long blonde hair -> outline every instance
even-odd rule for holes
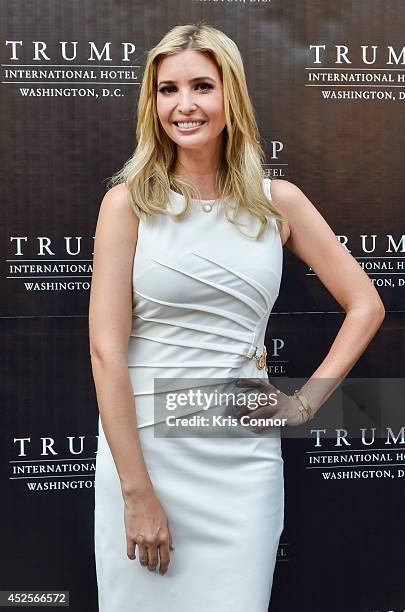
[[[224,205],[228,221],[237,225],[239,229],[242,224],[238,218],[242,210],[247,210],[260,220],[260,228],[255,238],[260,240],[265,230],[269,215],[281,221],[287,220],[285,216],[265,194],[263,188],[264,171],[262,167],[265,156],[259,141],[259,133],[247,87],[242,57],[236,43],[221,31],[201,22],[196,25],[182,25],[172,28],[148,54],[139,96],[136,133],[137,145],[133,154],[125,163],[121,170],[111,177],[108,187],[125,182],[130,194],[131,205],[136,215],[146,221],[156,214],[171,214],[168,207],[171,186],[185,198],[185,208],[180,212],[172,215],[179,221],[187,215],[192,205],[191,199],[202,199],[199,190],[189,181],[173,172],[177,154],[176,145],[168,136],[159,123],[156,104],[157,88],[157,65],[162,58],[190,49],[206,54],[216,63],[222,79],[226,127],[224,131],[224,156],[216,174],[216,189]]]

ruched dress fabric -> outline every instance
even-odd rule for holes
[[[163,576],[139,564],[138,547],[135,561],[127,557],[123,501],[118,474],[99,417],[99,432],[95,479],[95,551],[99,612],[268,612],[277,551],[284,524],[284,486],[280,428],[272,427],[272,437],[257,433],[241,436],[192,436],[156,437],[155,429],[161,419],[154,409],[154,379],[195,379],[268,377],[257,365],[253,355],[262,353],[270,313],[278,294],[282,275],[283,249],[276,221],[270,216],[264,236],[258,241],[244,235],[227,219],[219,201],[215,201],[211,212],[204,211],[204,200],[193,200],[191,214],[180,222],[165,215],[158,215],[152,224],[140,222],[133,271],[133,322],[128,348],[128,367],[134,394],[139,436],[146,465],[156,493],[165,511],[175,547],[167,573]],[[246,223],[242,231],[254,236],[259,226],[256,219],[246,213],[241,219]],[[184,207],[184,197],[171,190],[169,206],[176,212]],[[262,180],[265,192],[271,198],[270,178]]]

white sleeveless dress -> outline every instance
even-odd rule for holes
[[[270,598],[278,544],[284,523],[284,487],[280,429],[272,427],[273,436],[251,433],[243,437],[214,435],[210,437],[180,434],[169,437],[156,437],[155,429],[163,418],[154,408],[154,379],[167,378],[176,386],[176,379],[191,378],[209,380],[215,378],[268,377],[257,366],[253,355],[262,353],[269,316],[278,294],[282,275],[283,249],[276,221],[271,217],[262,240],[245,237],[236,226],[227,221],[218,201],[210,213],[203,210],[204,201],[193,200],[191,215],[179,222],[160,214],[151,225],[140,221],[133,271],[134,308],[132,329],[128,348],[128,366],[134,393],[139,435],[145,460],[154,488],[167,516],[174,546],[168,571],[163,576],[140,565],[136,546],[136,560],[127,558],[124,522],[124,506],[117,472],[99,417],[99,434],[95,481],[95,552],[99,612],[267,612]],[[171,190],[170,205],[177,212],[184,207],[184,198]],[[254,235],[259,223],[246,214],[244,232]],[[264,179],[264,190],[270,198],[270,179]],[[193,407],[190,412],[201,412],[201,408]]]

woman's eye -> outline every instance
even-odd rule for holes
[[[199,83],[194,87],[199,88],[201,87],[204,88],[200,91],[208,91],[208,90],[213,88],[212,84],[206,83]],[[173,86],[162,86],[158,91],[162,93],[166,93],[171,92],[169,91],[176,88]]]
[[[202,86],[208,90],[208,89],[212,89],[213,86],[211,84],[207,83],[200,83],[196,86]]]

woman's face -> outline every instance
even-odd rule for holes
[[[165,132],[178,146],[188,149],[199,149],[209,143],[222,142],[222,135],[225,125],[225,120],[222,83],[219,71],[214,61],[202,53],[192,50],[186,50],[174,55],[167,56],[160,61],[157,71],[157,111],[160,122]]]

